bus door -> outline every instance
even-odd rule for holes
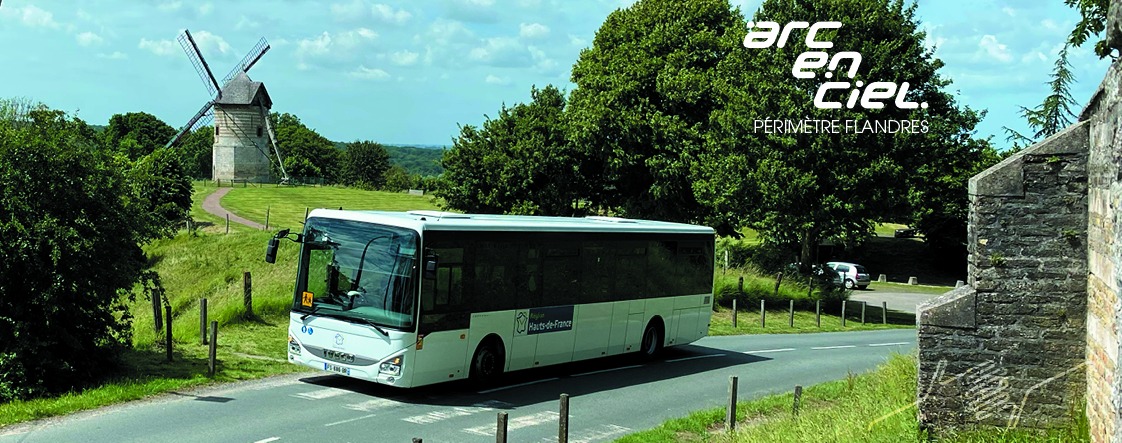
[[[470,307],[465,303],[463,266],[464,247],[449,247],[433,250],[439,260],[434,279],[424,279],[422,286],[419,333],[424,337],[416,353],[414,379],[422,383],[437,382],[467,377],[468,341],[466,336],[470,321]]]

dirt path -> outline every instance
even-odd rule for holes
[[[215,192],[207,196],[202,203],[202,208],[209,213],[221,218],[229,216],[229,220],[255,229],[263,230],[265,225],[245,219],[228,211],[220,205],[221,198],[229,192],[233,188],[218,188]]]

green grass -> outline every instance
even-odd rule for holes
[[[891,292],[912,293],[935,294],[942,294],[954,289],[953,286],[916,285],[909,285],[904,283],[886,282],[879,282],[875,281],[869,284],[869,289],[874,291]]]
[[[791,393],[773,395],[737,404],[737,429],[732,435],[723,431],[725,410],[717,408],[696,412],[686,417],[670,420],[655,428],[628,435],[616,441],[624,443],[691,442],[725,442],[736,443],[759,442],[875,442],[927,441],[927,436],[918,430],[915,405],[917,368],[915,356],[894,355],[876,371],[804,388],[799,417],[794,417],[791,412],[793,397]],[[939,441],[948,443],[987,442],[1029,443],[1044,442],[1084,442],[1089,440],[1085,418],[1080,413],[1073,422],[1064,427],[1047,431],[1019,429],[1008,430],[996,429],[975,431],[947,437]]]
[[[260,187],[233,188],[220,202],[224,208],[244,218],[265,224],[267,211],[270,230],[289,229],[298,230],[302,228],[305,210],[320,208],[399,211],[414,210],[434,210],[439,209],[432,196],[413,196],[407,194],[332,187],[279,187],[268,185]]]
[[[881,307],[869,305],[866,309],[866,324],[861,323],[861,303],[847,303],[846,325],[842,327],[840,311],[832,314],[822,313],[820,318],[816,319],[815,311],[794,310],[794,327],[790,327],[790,312],[787,308],[780,310],[770,309],[766,311],[764,328],[760,326],[760,317],[759,306],[740,307],[737,317],[737,328],[732,328],[732,309],[720,308],[712,314],[710,325],[709,335],[717,336],[725,335],[763,334],[833,332],[914,328],[915,314],[901,313],[890,310],[887,314],[887,323],[882,324]]]
[[[891,223],[879,223],[874,227],[875,235],[883,237],[895,237],[895,230],[898,229],[906,228],[909,226],[905,224]]]

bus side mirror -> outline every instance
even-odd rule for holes
[[[437,261],[437,256],[431,253],[426,255],[424,260],[423,279],[436,279]]]
[[[275,237],[269,240],[265,256],[265,261],[271,264],[275,263],[276,256],[279,240]]]

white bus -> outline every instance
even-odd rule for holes
[[[706,335],[710,323],[714,258],[714,232],[711,228],[675,223],[602,217],[579,218],[464,214],[428,211],[397,212],[316,210],[309,215],[302,235],[294,302],[290,317],[288,360],[293,363],[392,386],[409,387],[467,378],[488,382],[504,372],[633,352],[654,356],[663,347],[690,343]],[[281,233],[270,242],[266,260],[272,262]]]

